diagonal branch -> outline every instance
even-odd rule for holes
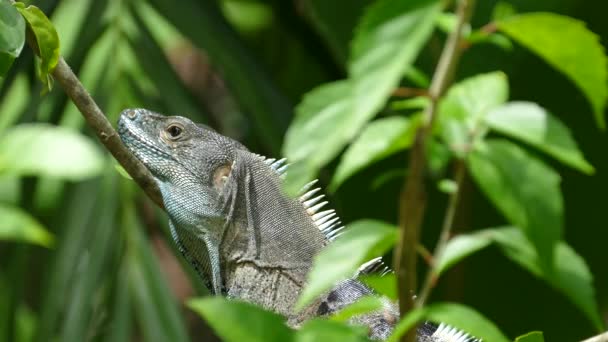
[[[82,114],[88,124],[94,131],[101,142],[127,172],[144,191],[159,207],[163,208],[163,202],[157,186],[152,176],[145,166],[124,146],[117,133],[90,95],[83,86],[64,59],[60,57],[57,65],[52,73],[54,78],[61,86]]]

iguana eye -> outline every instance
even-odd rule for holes
[[[175,124],[169,125],[166,129],[167,134],[170,139],[174,140],[180,137],[183,131],[182,127],[179,126]]]

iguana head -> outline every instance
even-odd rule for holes
[[[235,159],[235,150],[245,148],[237,142],[219,134],[210,128],[180,116],[163,116],[144,109],[127,109],[122,112],[118,124],[118,131],[124,143],[149,170],[158,181],[167,185],[176,184],[182,184],[186,180],[192,178],[199,184],[220,190],[228,178]]]

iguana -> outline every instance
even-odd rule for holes
[[[315,255],[335,238],[344,228],[333,210],[321,210],[327,203],[312,182],[306,185],[298,199],[286,196],[281,188],[282,177],[287,167],[284,160],[269,159],[253,153],[236,141],[219,134],[210,128],[179,116],[163,116],[144,109],[129,109],[122,112],[118,124],[118,132],[125,145],[150,170],[158,185],[169,217],[172,237],[182,254],[198,272],[212,293],[251,302],[284,316],[290,326],[296,328],[310,318],[332,314],[365,295],[373,294],[372,290],[356,279],[350,279],[342,282],[301,312],[295,312],[293,308],[304,285]],[[379,311],[352,318],[351,323],[368,326],[371,339],[387,339],[399,318],[398,306],[387,300],[385,306]],[[418,330],[418,341],[475,341],[467,335],[444,325],[436,326],[426,322]],[[375,271],[383,267],[377,258],[361,267],[360,273]]]

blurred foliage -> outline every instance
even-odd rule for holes
[[[312,299],[336,281],[347,277],[365,260],[385,253],[394,243],[398,197],[406,170],[406,155],[429,102],[422,87],[427,89],[446,35],[455,30],[456,16],[439,1],[197,0],[32,0],[13,8],[8,0],[0,0],[0,281],[0,341],[157,341],[209,340],[217,336],[228,341],[364,340],[363,330],[340,323],[348,316],[378,308],[373,298],[357,303],[331,320],[311,320],[296,333],[286,328],[279,317],[247,304],[216,298],[185,300],[205,293],[200,281],[176,253],[166,227],[167,217],[118,172],[61,89],[49,88],[49,75],[60,52],[112,122],[125,107],[144,107],[167,114],[184,115],[243,142],[254,151],[275,157],[282,151],[293,163],[286,184],[291,190],[317,176],[332,190],[332,202],[351,229],[320,255],[301,303]],[[605,18],[608,2],[571,0],[507,1],[478,1],[472,23],[465,30],[466,49],[453,86],[439,103],[439,117],[428,150],[430,203],[421,244],[431,247],[435,244],[447,196],[459,190],[462,198],[455,224],[457,236],[449,240],[445,253],[435,262],[438,287],[427,306],[411,312],[399,323],[399,333],[423,319],[447,322],[492,342],[534,331],[517,341],[571,341],[584,338],[604,329],[608,315],[608,276],[605,270],[605,242],[608,238],[604,213],[608,183],[607,135],[603,133],[608,92],[608,66],[604,50],[608,35]],[[379,292],[395,298],[395,276],[366,277],[365,281]],[[453,163],[463,161],[470,175],[459,188],[451,179]],[[37,43],[42,59],[24,46],[26,23]]]

